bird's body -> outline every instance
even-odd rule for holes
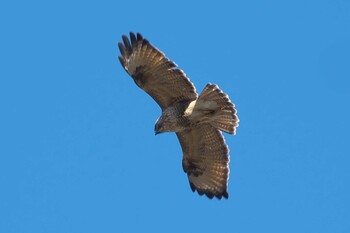
[[[175,132],[180,142],[183,152],[183,158],[182,163],[184,171],[187,173],[192,191],[197,191],[200,195],[205,194],[210,198],[216,197],[220,199],[223,197],[228,198],[227,186],[229,171],[229,157],[228,148],[222,135],[221,130],[230,134],[235,134],[239,121],[233,104],[225,93],[222,92],[217,85],[209,84],[203,89],[202,93],[198,96],[194,87],[182,70],[178,69],[175,63],[171,62],[168,58],[139,34],[130,33],[131,44],[127,37],[123,35],[123,43],[118,44],[122,55],[119,59],[124,68],[133,79],[138,86],[149,94],[160,106],[162,110],[162,114],[155,124],[155,134],[166,132]]]

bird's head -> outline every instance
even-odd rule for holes
[[[165,125],[164,117],[162,115],[156,122],[154,130],[155,131],[155,135],[159,134],[160,133],[166,132],[165,128],[167,127],[164,127]]]
[[[156,135],[160,133],[167,132],[176,132],[176,121],[172,115],[169,112],[165,111],[157,121],[155,125],[155,129],[154,130]]]

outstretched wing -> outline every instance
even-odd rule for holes
[[[227,190],[229,170],[229,151],[221,132],[208,124],[204,124],[199,126],[177,133],[178,138],[182,147],[183,153],[183,161],[182,163],[184,171],[187,173],[190,185],[193,192],[196,191],[201,195],[206,194],[211,200],[214,196],[219,199],[223,198],[228,198],[228,194]]]
[[[118,44],[121,55],[119,59],[122,65],[127,72],[133,79],[138,86],[149,94],[160,106],[163,110],[177,101],[188,100],[194,100],[198,97],[194,86],[186,76],[184,72],[180,69],[178,69],[176,64],[168,59],[164,54],[151,44],[139,34],[130,33],[130,42],[127,36],[123,35],[122,37],[124,44],[120,42]]]

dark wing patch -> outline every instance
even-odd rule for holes
[[[178,69],[176,64],[168,59],[162,52],[152,45],[138,33],[135,35],[134,33],[130,33],[130,41],[126,35],[122,36],[123,43],[119,42],[118,45],[121,55],[119,59],[122,65],[127,72],[133,79],[138,86],[149,94],[160,106],[163,110],[175,102],[185,100],[194,100],[198,97],[194,86],[186,76],[184,72],[180,69]]]
[[[204,194],[210,198],[216,197],[219,199],[223,198],[228,198],[228,194],[227,190],[229,170],[229,151],[221,132],[208,124],[205,124],[177,133],[178,138],[182,147],[183,153],[183,170],[187,173],[192,191],[197,191],[200,195]]]

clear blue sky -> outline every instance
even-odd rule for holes
[[[0,233],[143,232],[266,232],[273,233],[288,232],[350,233],[350,124],[350,2],[345,0],[289,1],[215,1],[211,3],[182,1],[1,1],[0,6],[0,119]],[[137,87],[119,64],[117,42],[129,31],[140,32],[182,68],[200,91],[209,82],[218,84],[236,104],[241,121],[236,136],[225,135],[231,154],[229,189],[229,200],[211,200],[191,192],[186,175],[181,168],[182,151],[174,133],[154,136],[154,124],[160,113],[160,108],[150,97]]]

